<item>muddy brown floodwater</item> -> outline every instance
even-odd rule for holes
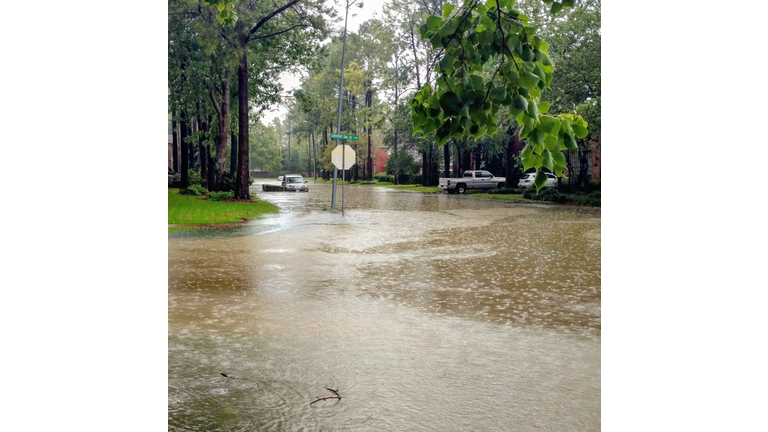
[[[464,196],[402,192],[381,188],[345,187],[345,216],[324,209],[330,206],[331,187],[309,181],[310,193],[263,193],[259,182],[252,187],[253,195],[281,206],[280,214],[237,227],[169,234],[168,430],[179,431],[353,430],[370,431],[600,431],[601,246],[599,209],[483,201]],[[310,403],[318,397],[334,396],[325,387],[337,390],[342,398]]]

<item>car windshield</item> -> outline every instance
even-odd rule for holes
[[[300,177],[288,177],[287,180],[288,183],[303,183],[303,179]]]

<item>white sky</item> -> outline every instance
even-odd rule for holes
[[[386,0],[359,0],[350,8],[347,29],[348,32],[356,32],[361,24],[367,20],[373,18],[375,13],[380,13]],[[297,89],[300,85],[300,77],[290,73],[283,73],[280,77],[280,81],[284,88],[282,94],[290,94],[292,90]],[[274,111],[269,111],[262,114],[261,122],[266,125],[270,124],[275,117],[282,117],[286,114],[287,110],[283,105],[272,107]],[[336,8],[341,19],[336,27],[340,29],[344,26],[344,6],[345,2],[341,0]],[[358,8],[356,4],[362,2],[364,8]]]

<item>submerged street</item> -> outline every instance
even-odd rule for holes
[[[337,191],[337,212],[329,211],[332,186],[308,181],[309,193],[262,192],[259,181],[252,186],[252,197],[279,205],[281,214],[239,226],[213,230],[169,233],[168,338],[168,405],[170,430],[434,430],[587,431],[600,430],[601,249],[600,245],[601,209],[481,200],[464,196],[404,192],[383,188],[345,186],[345,216],[341,216],[341,185]],[[335,396],[325,388],[337,390],[341,398],[309,403],[320,397]]]

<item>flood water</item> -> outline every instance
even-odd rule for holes
[[[254,199],[264,199],[280,206],[280,214],[232,228],[169,234],[168,430],[181,431],[343,431],[600,431],[600,340],[601,334],[600,209],[484,201],[464,196],[402,192],[389,189],[345,186],[345,215],[329,211],[331,186],[309,182],[310,193],[262,192],[260,182],[253,186]],[[319,397],[335,396],[325,388],[337,389],[342,398],[310,403]],[[337,188],[337,208],[341,207],[341,187]]]

